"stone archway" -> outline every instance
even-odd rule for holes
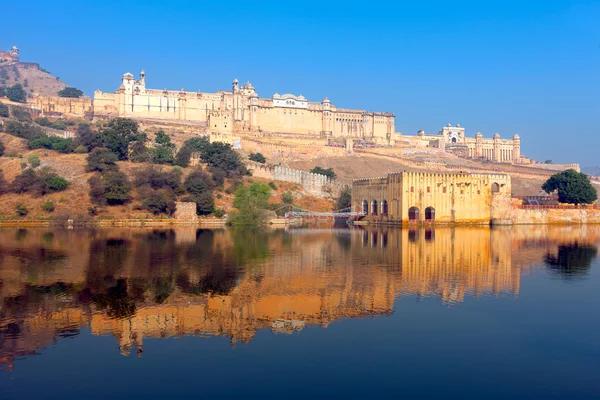
[[[362,212],[364,212],[366,216],[367,215],[369,214],[369,205],[367,200],[363,200],[362,205]]]
[[[493,183],[491,186],[491,192],[494,193],[499,193],[500,191],[500,185],[497,183]]]
[[[414,222],[420,221],[419,220],[419,210],[418,208],[413,206],[414,207],[410,207],[408,211],[408,215],[409,221]]]
[[[431,222],[435,221],[435,208],[431,207],[427,207],[425,210],[425,220],[429,222]]]
[[[373,200],[371,206],[371,215],[378,215],[378,204],[377,200]]]
[[[383,216],[387,216],[388,214],[388,203],[385,199],[381,201],[381,215]]]

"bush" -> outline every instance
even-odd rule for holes
[[[6,104],[0,103],[0,117],[2,117],[6,118],[10,117],[9,107]]]
[[[5,179],[3,171],[0,168],[0,195],[1,195],[8,192],[10,188],[10,187],[9,183]]]
[[[80,123],[77,128],[77,138],[75,142],[78,147],[83,145],[86,149],[85,153],[93,150],[93,149],[98,147],[102,147],[102,138],[95,132],[91,129],[90,124]]]
[[[117,170],[106,172],[103,174],[104,192],[104,196],[108,205],[119,205],[128,202],[131,198],[130,194],[131,190],[131,184],[125,174]]]
[[[97,171],[101,172],[115,169],[118,158],[116,154],[106,148],[94,148],[89,154],[87,158],[86,171],[88,172]]]
[[[225,215],[225,211],[222,209],[214,209],[213,214],[216,218],[221,218]]]
[[[29,211],[26,206],[21,203],[18,203],[16,206],[16,211],[19,216],[25,216],[27,215]]]
[[[46,186],[49,192],[54,192],[63,191],[67,189],[69,185],[69,181],[57,175],[55,175],[47,178],[45,182],[46,182]]]
[[[28,161],[29,165],[33,168],[37,168],[41,164],[40,159],[37,155],[32,155],[28,157]]]
[[[311,173],[324,175],[330,178],[330,179],[334,179],[336,178],[336,174],[334,172],[332,168],[325,169],[319,166],[316,167],[310,170]]]
[[[5,147],[3,143],[3,142],[0,141],[0,156],[4,155],[5,151]]]
[[[351,190],[349,187],[345,187],[341,192],[339,197],[336,200],[336,206],[338,210],[343,209],[350,208],[351,206]]]
[[[46,212],[53,212],[55,209],[54,203],[50,200],[47,200],[43,202],[41,206],[41,209]]]
[[[282,194],[282,200],[284,204],[292,204],[294,200],[294,196],[290,192],[286,192]]]
[[[25,162],[21,162],[20,165],[21,169],[23,169],[27,168],[28,164]]]
[[[104,184],[101,177],[96,175],[88,178],[88,183],[90,187],[90,191],[89,193],[91,202],[96,205],[101,206],[106,205],[106,199],[104,195],[105,191]]]
[[[266,164],[266,158],[260,153],[250,153],[249,158],[252,162],[253,161],[264,164],[265,162]]]
[[[276,191],[277,189],[277,187],[275,183],[271,181],[271,182],[268,183],[268,186],[272,189]]]
[[[149,210],[155,214],[164,213],[167,211],[169,200],[165,194],[159,191],[155,190],[146,197],[142,199],[142,204],[143,208]]]
[[[134,173],[134,182],[136,187],[148,186],[156,190],[168,188],[174,191],[178,190],[178,189],[181,184],[181,174],[174,170],[168,171],[163,171],[161,167],[153,166],[149,166],[137,169]]]
[[[210,191],[212,188],[212,180],[206,173],[201,170],[197,170],[188,175],[185,181],[185,187],[188,193],[193,196],[197,196]]]
[[[86,146],[82,145],[78,145],[75,149],[74,152],[80,154],[84,154],[88,152],[88,148]]]
[[[23,122],[10,120],[5,123],[5,132],[10,134],[30,141],[48,136],[44,134],[44,133],[40,127]]]

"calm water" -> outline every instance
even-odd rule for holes
[[[597,258],[600,227],[524,227],[505,229],[462,228],[408,231],[396,229],[304,229],[255,232],[185,229],[104,229],[90,230],[0,229],[0,398],[131,397],[151,398],[192,397],[314,397],[587,398],[600,397],[600,269]]]

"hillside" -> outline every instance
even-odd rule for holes
[[[16,157],[0,156],[0,167],[7,182],[12,182],[22,171],[20,163],[27,161],[28,157],[35,154],[40,158],[41,163],[39,168],[46,166],[53,168],[56,172],[70,182],[70,186],[66,191],[39,196],[24,194],[7,193],[0,195],[0,219],[14,219],[23,218],[16,215],[16,205],[22,202],[30,211],[25,219],[46,219],[62,215],[67,215],[74,218],[81,215],[88,219],[88,209],[93,206],[90,200],[88,179],[94,174],[85,172],[87,154],[64,154],[51,150],[44,149],[28,150],[25,140],[5,133],[0,133],[0,141],[5,145],[6,153],[20,155]],[[292,193],[295,199],[294,204],[303,208],[318,211],[327,211],[333,209],[333,203],[328,200],[316,198],[305,193],[298,185],[281,182],[276,182],[277,189],[273,190],[270,202],[274,204],[282,202],[281,195],[287,191]],[[165,214],[156,216],[146,210],[141,209],[141,203],[135,188],[132,192],[134,199],[130,202],[121,206],[108,206],[103,208],[97,218],[111,219],[166,218]],[[227,181],[222,187],[214,192],[215,208],[230,212],[233,208],[233,195],[224,189],[230,186],[231,182]],[[147,163],[118,162],[119,167],[132,181],[136,170],[146,167]],[[41,210],[41,205],[45,200],[51,200],[56,208],[52,214]],[[267,183],[269,181],[260,178],[246,177],[243,182],[248,183],[255,180]],[[183,168],[184,177],[196,169],[193,167]],[[164,166],[167,170],[172,167]]]
[[[0,65],[0,86],[11,86],[17,83],[22,84],[30,99],[36,93],[45,96],[56,96],[59,91],[68,86],[58,78],[54,76],[50,73],[40,68],[37,64],[29,63],[17,63],[12,65]]]

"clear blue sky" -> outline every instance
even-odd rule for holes
[[[463,125],[469,137],[480,131],[490,137],[497,131],[505,138],[520,133],[523,153],[539,160],[552,159],[556,162],[579,162],[583,165],[600,165],[597,155],[600,145],[600,1],[392,1],[388,2],[316,1],[219,1],[69,2],[51,1],[4,2],[0,41],[3,50],[17,44],[21,50],[22,60],[37,62],[67,83],[92,95],[94,90],[115,91],[123,73],[146,70],[148,87],[210,91],[230,88],[231,80],[251,81],[261,97],[270,97],[274,92],[302,94],[314,102],[327,96],[338,106],[396,113],[396,131],[414,135],[420,128],[432,133],[449,123]]]

